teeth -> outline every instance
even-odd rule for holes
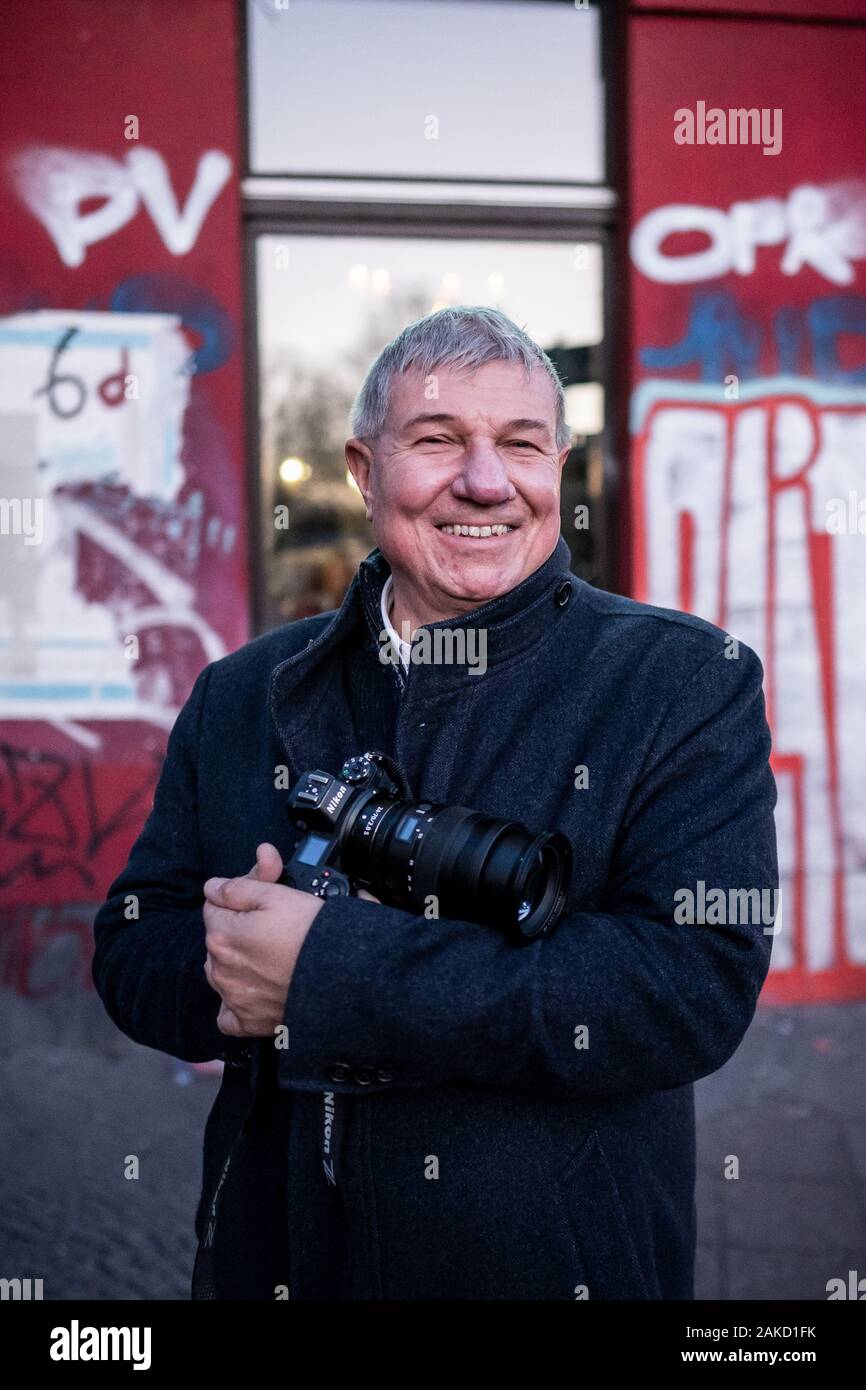
[[[438,528],[446,534],[476,537],[488,537],[492,535],[502,536],[515,529],[508,525],[502,524],[479,526],[461,524],[461,525],[446,524]]]

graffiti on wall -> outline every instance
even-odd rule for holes
[[[98,892],[100,886],[92,867],[101,851],[117,836],[140,824],[149,810],[163,755],[153,750],[148,764],[130,769],[122,789],[110,783],[95,758],[87,754],[71,757],[59,752],[38,751],[17,741],[0,740],[0,815],[5,847],[0,886],[5,888],[27,878],[50,886],[62,874],[74,879],[80,896]]]
[[[93,951],[92,910],[77,905],[39,908],[19,908],[11,911],[0,939],[0,985],[29,1000],[46,998],[68,989],[70,983],[81,989],[93,991],[93,983],[90,966]]]
[[[10,180],[19,198],[47,230],[64,265],[77,268],[84,262],[87,248],[122,229],[144,206],[168,251],[175,256],[187,255],[194,246],[207,213],[231,174],[231,161],[221,150],[209,150],[200,155],[191,189],[182,209],[175,197],[168,168],[159,151],[137,144],[120,160],[94,152],[39,146],[22,148],[8,163]],[[89,200],[99,200],[100,207],[87,211],[81,210]]]
[[[774,943],[773,970],[815,974],[832,971],[835,983],[866,961],[866,752],[855,730],[866,698],[866,612],[861,598],[866,589],[866,518],[845,526],[851,498],[862,485],[862,460],[866,451],[866,391],[766,378],[743,386],[738,401],[725,400],[723,388],[673,386],[666,382],[643,383],[634,402],[638,597],[657,604],[699,613],[756,649],[764,664],[768,714],[774,733],[774,767],[779,790],[777,820],[785,927]]]
[[[73,986],[91,988],[92,917],[148,815],[172,724],[202,667],[248,638],[242,396],[238,336],[241,284],[235,5],[204,0],[160,8],[159,23],[142,22],[132,33],[122,7],[106,6],[94,26],[91,0],[66,0],[47,25],[25,5],[9,18],[20,60],[8,69],[0,159],[6,215],[0,222],[0,538],[4,571],[0,617],[0,983],[32,1001]],[[208,55],[205,63],[189,63],[191,52]]]
[[[25,138],[11,141],[0,162],[17,214],[8,244],[20,274],[3,282],[5,317],[0,318],[0,498],[4,571],[0,607],[0,816],[4,849],[0,893],[13,914],[4,927],[4,982],[31,998],[55,987],[36,967],[44,954],[58,959],[57,937],[88,945],[93,908],[120,867],[150,808],[170,729],[201,667],[225,654],[246,628],[242,473],[236,315],[219,298],[238,303],[236,216],[223,197],[213,232],[208,220],[235,167],[229,155],[204,143],[190,171],[184,162],[182,196],[163,153],[123,131],[130,143],[121,156]],[[111,242],[129,273],[101,271],[96,250]],[[202,123],[225,137],[235,119],[211,114]],[[222,391],[212,391],[207,377],[228,364]],[[146,128],[158,134],[161,109],[147,107]]]
[[[866,496],[863,463],[866,453],[866,297],[834,291],[802,304],[774,303],[767,322],[744,309],[732,289],[687,289],[684,328],[672,341],[640,344],[639,361],[645,374],[632,397],[635,594],[644,601],[698,613],[754,648],[762,658],[779,796],[777,819],[784,925],[775,940],[769,997],[860,997],[866,964],[866,750],[856,728],[866,697]],[[781,272],[794,276],[805,266],[837,286],[851,282],[853,261],[866,255],[866,203],[859,185],[797,189],[787,198],[735,204],[728,210],[667,205],[644,217],[632,233],[632,257],[644,276],[666,284],[697,282],[730,272],[753,274],[757,246],[784,246]],[[675,230],[702,230],[709,244],[680,257],[666,253],[663,238]]]
[[[0,719],[39,718],[66,725],[79,720],[142,719],[169,729],[180,705],[172,631],[193,635],[205,661],[224,655],[224,644],[197,609],[193,575],[197,554],[183,553],[201,509],[201,495],[184,494],[183,427],[190,392],[189,351],[177,317],[164,314],[46,311],[12,316],[0,323],[0,496],[21,501],[21,543],[8,547],[10,564],[0,614]],[[230,550],[236,532],[216,521],[208,540]]]
[[[657,208],[639,220],[631,235],[631,253],[635,266],[648,278],[665,284],[690,283],[713,279],[732,272],[741,276],[755,274],[757,253],[761,247],[781,247],[779,267],[783,275],[794,276],[809,268],[832,284],[847,285],[855,280],[855,262],[866,257],[866,185],[858,180],[847,180],[825,186],[804,184],[791,189],[786,198],[768,197],[733,202],[727,209],[702,205],[671,203]],[[670,254],[663,249],[666,239],[674,233],[696,233],[704,234],[708,244],[696,252]]]

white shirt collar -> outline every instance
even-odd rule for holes
[[[392,577],[389,573],[382,590],[381,599],[381,609],[383,626],[392,644],[392,649],[397,651],[403,668],[407,671],[411,657],[411,644],[404,641],[399,635],[390,620],[390,613],[392,602],[392,594],[393,588]]]

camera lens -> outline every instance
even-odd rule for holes
[[[400,801],[378,791],[363,795],[342,824],[341,863],[351,879],[389,903],[440,917],[471,921],[503,929],[521,942],[549,933],[558,919],[564,905],[571,864],[571,850],[567,839],[557,831],[533,835],[525,826],[458,807]]]
[[[527,852],[525,871],[519,886],[520,900],[517,909],[517,928],[522,936],[529,938],[549,931],[560,915],[564,902],[570,872],[571,856],[570,846],[564,836],[552,834],[540,837],[535,849]]]
[[[546,884],[543,855],[539,850],[527,875],[526,881],[522,890],[524,896],[518,905],[517,914],[519,923],[525,921],[537,907],[542,898]]]

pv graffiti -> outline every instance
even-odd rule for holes
[[[99,153],[55,147],[35,146],[23,149],[10,160],[8,172],[17,195],[48,232],[64,265],[74,268],[84,264],[87,248],[119,231],[144,205],[169,253],[184,256],[194,247],[206,216],[230,176],[232,165],[228,156],[220,150],[208,150],[199,157],[193,182],[183,209],[177,202],[166,162],[158,151],[141,145],[127,152],[121,161]],[[101,199],[101,205],[93,211],[81,212],[82,204],[91,199]]]

